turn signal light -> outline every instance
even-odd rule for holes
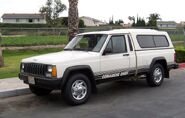
[[[57,71],[56,66],[53,66],[52,69],[52,77],[56,77],[57,75]]]

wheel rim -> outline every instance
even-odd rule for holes
[[[162,70],[160,68],[156,68],[154,71],[153,75],[154,79],[154,80],[156,83],[160,83],[162,79],[163,74],[162,76]]]
[[[86,81],[80,80],[76,80],[72,85],[71,90],[73,98],[77,100],[81,100],[86,96],[87,92],[87,86],[85,82]]]

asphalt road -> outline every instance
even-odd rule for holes
[[[98,93],[91,96],[91,98],[88,103],[80,106],[69,106],[65,104],[61,97],[60,92],[53,92],[51,95],[43,97],[38,97],[34,95],[27,95],[9,98],[3,99],[0,100],[0,118],[162,118],[185,118],[185,70],[176,70],[171,72],[171,79],[166,79],[161,87],[153,88],[148,87],[145,81],[141,80],[136,82],[116,82],[103,84],[98,86]]]

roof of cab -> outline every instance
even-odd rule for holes
[[[130,33],[134,33],[138,34],[139,33],[153,33],[151,34],[156,33],[162,32],[161,33],[163,32],[164,33],[163,31],[160,31],[152,29],[115,29],[113,30],[105,31],[101,31],[89,32],[78,34],[80,35],[95,34],[111,34],[109,35],[113,34],[117,34]]]

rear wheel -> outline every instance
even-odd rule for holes
[[[88,101],[89,98],[91,93],[91,84],[87,76],[86,76],[82,74],[75,74],[71,76],[66,84],[66,86],[64,88],[64,98],[67,103],[71,105],[77,105],[82,104]]]
[[[160,64],[155,64],[151,69],[149,75],[148,73],[147,79],[146,79],[149,86],[154,87],[159,86],[163,83],[164,77],[164,69],[162,65]]]
[[[34,86],[30,85],[29,86],[29,87],[32,93],[33,93],[38,96],[44,96],[50,94],[52,90],[48,89],[46,89]]]

